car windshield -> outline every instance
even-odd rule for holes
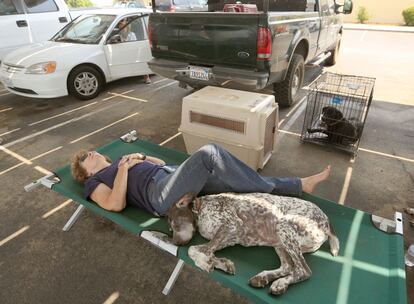
[[[63,42],[75,43],[88,44],[98,44],[102,37],[114,20],[116,16],[114,15],[84,15],[79,17],[73,21],[60,31],[51,39],[52,41]]]

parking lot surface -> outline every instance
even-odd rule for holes
[[[153,75],[151,85],[146,85],[141,77],[130,78],[110,83],[99,97],[90,101],[81,101],[68,97],[51,100],[37,100],[16,96],[0,88],[0,287],[0,303],[249,303],[245,299],[210,279],[206,274],[185,266],[170,295],[166,297],[161,292],[175,265],[176,259],[126,231],[90,212],[84,212],[71,230],[65,233],[61,229],[76,208],[76,204],[53,192],[42,188],[26,194],[22,187],[54,169],[68,164],[73,153],[80,149],[94,149],[110,142],[132,129],[137,130],[140,137],[185,152],[184,140],[177,130],[180,124],[182,98],[194,91],[178,87],[178,82]],[[261,174],[281,176],[305,176],[316,173],[329,163],[334,167],[330,179],[316,190],[315,194],[336,202],[392,219],[395,211],[402,211],[404,207],[414,207],[414,95],[410,73],[414,70],[414,59],[411,51],[414,47],[414,34],[355,31],[351,30],[344,33],[338,65],[326,70],[341,73],[377,77],[374,96],[357,157],[319,146],[300,143],[299,138],[303,122],[305,98],[292,108],[279,110],[280,121],[276,152]],[[409,216],[404,215],[404,230],[406,246],[414,242],[413,228],[408,224]],[[408,299],[414,299],[414,269],[407,269]],[[321,71],[321,67],[307,67],[306,83],[313,81]]]

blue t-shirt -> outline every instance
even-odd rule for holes
[[[162,166],[148,161],[142,162],[129,169],[128,174],[126,200],[127,204],[133,206],[146,210],[152,213],[155,211],[150,202],[147,195],[147,185]],[[101,182],[112,189],[118,169],[118,164],[121,158],[119,158],[109,166],[101,170],[86,180],[85,184],[84,193],[86,199],[89,199],[92,193]]]

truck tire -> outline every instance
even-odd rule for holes
[[[87,100],[92,99],[98,96],[104,85],[104,79],[101,74],[96,68],[86,65],[82,65],[72,70],[68,77],[67,85],[69,94],[81,100]]]
[[[339,51],[341,43],[341,34],[338,34],[338,36],[335,44],[335,48],[331,50],[329,50],[331,53],[330,57],[327,58],[325,62],[326,67],[327,66],[331,66],[335,65],[339,54]]]
[[[304,59],[302,55],[298,54],[293,54],[293,56],[286,75],[285,80],[279,83],[274,83],[274,94],[276,101],[279,105],[284,107],[288,107],[292,105],[297,101],[298,97],[298,90],[302,87],[304,76]]]

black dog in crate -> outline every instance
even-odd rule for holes
[[[322,133],[327,135],[327,141],[331,143],[339,144],[344,145],[350,145],[355,143],[359,138],[361,134],[362,128],[358,123],[354,123],[350,120],[346,119],[341,111],[336,108],[332,106],[327,106],[322,109],[322,121],[326,127],[325,129],[319,128],[314,129],[310,128],[307,130],[309,134],[316,133]]]

